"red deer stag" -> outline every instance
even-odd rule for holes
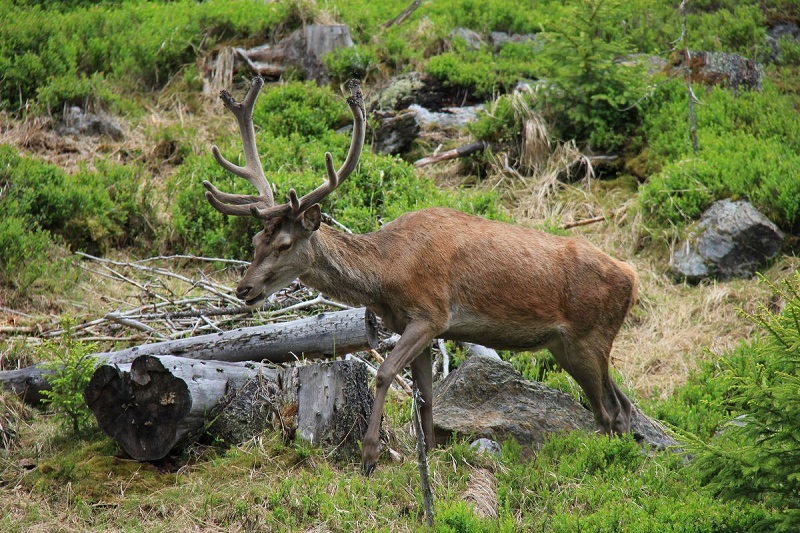
[[[629,431],[631,404],[608,374],[612,343],[636,295],[636,278],[632,269],[578,238],[559,237],[442,208],[431,208],[405,214],[375,232],[361,235],[346,234],[321,224],[320,202],[355,170],[365,137],[365,110],[359,85],[351,81],[348,103],[354,117],[351,146],[343,166],[335,171],[330,152],[325,155],[327,182],[300,198],[293,189],[288,192],[288,202],[276,205],[257,153],[252,116],[253,106],[264,81],[255,78],[242,102],[236,102],[227,91],[220,94],[224,104],[238,119],[246,165],[240,168],[223,158],[215,145],[212,154],[223,168],[249,181],[260,194],[256,196],[223,193],[206,180],[206,199],[223,214],[255,217],[263,222],[263,230],[254,235],[254,259],[235,291],[238,297],[253,306],[295,279],[344,302],[368,307],[401,337],[378,371],[374,406],[363,442],[363,468],[368,475],[375,467],[379,452],[379,433],[386,393],[393,378],[407,365],[424,401],[422,408],[424,434],[428,449],[433,448],[431,341],[436,337],[475,343],[500,349],[521,350],[550,349],[559,364],[577,380],[590,402],[598,430],[611,435]]]

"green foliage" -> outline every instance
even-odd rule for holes
[[[85,402],[83,392],[94,372],[96,365],[96,358],[91,355],[96,351],[95,346],[77,341],[71,336],[74,325],[68,318],[62,321],[64,337],[56,342],[48,342],[43,349],[45,361],[41,368],[49,372],[48,379],[52,389],[43,391],[44,401],[52,408],[60,422],[77,434],[88,428],[93,422],[93,416]]]
[[[357,45],[346,48],[341,48],[333,52],[328,53],[324,59],[324,63],[332,80],[342,84],[349,79],[353,78],[365,80],[377,70],[379,61],[375,50],[371,48]]]
[[[175,2],[155,2],[133,1],[114,3],[71,3],[77,6],[67,10],[50,4],[25,6],[10,2],[0,3],[0,69],[5,75],[0,89],[0,107],[16,110],[25,106],[26,102],[39,98],[43,105],[55,105],[77,95],[83,96],[89,89],[98,89],[100,100],[111,96],[110,88],[97,88],[108,82],[129,88],[148,89],[162,87],[183,65],[195,62],[198,49],[211,50],[220,40],[268,34],[274,26],[289,17],[292,1],[267,3],[250,0],[231,2],[198,2],[183,0]]]
[[[793,531],[800,519],[800,477],[796,471],[800,460],[800,446],[798,439],[800,432],[800,328],[800,273],[784,280],[782,285],[772,285],[775,296],[781,298],[786,307],[779,314],[762,307],[759,313],[749,318],[762,327],[767,335],[763,342],[751,345],[751,357],[734,359],[725,371],[730,388],[726,402],[735,417],[715,439],[706,444],[697,439],[693,444],[695,456],[690,467],[714,494],[727,498],[761,501],[781,511],[772,521],[762,523],[760,529],[767,531]]]
[[[47,274],[58,272],[61,262],[53,260],[54,254],[50,251],[54,247],[50,233],[37,227],[31,228],[25,218],[12,215],[7,215],[0,218],[0,285],[8,286],[22,294],[26,294],[36,281]]]
[[[541,106],[555,126],[556,135],[562,139],[575,139],[598,151],[613,151],[624,147],[628,137],[635,133],[640,123],[640,102],[645,94],[645,82],[644,65],[635,61],[631,63],[619,61],[619,57],[635,52],[627,36],[621,34],[618,23],[622,4],[616,1],[584,0],[562,7],[546,35],[546,42],[536,57],[541,77],[547,80],[548,86],[541,96]]]
[[[33,233],[41,237],[43,230],[58,236],[73,249],[80,249],[92,252],[102,252],[113,246],[129,245],[149,235],[151,225],[148,220],[153,199],[152,192],[140,169],[133,165],[114,165],[98,161],[96,171],[82,169],[74,174],[68,174],[56,166],[33,159],[19,156],[13,148],[5,145],[0,152],[0,182],[6,184],[6,190],[0,201],[7,216],[13,215],[26,222]]]
[[[648,456],[631,435],[615,438],[575,433],[549,438],[531,461],[523,457],[523,449],[511,443],[504,444],[502,463],[505,468],[498,472],[498,498],[502,516],[513,513],[524,518],[517,526],[519,530],[564,532],[583,531],[597,532],[608,531],[643,533],[653,531],[697,532],[746,531],[768,514],[757,506],[741,506],[717,501],[694,485],[691,479],[677,474],[682,470],[683,457],[670,451]]]
[[[535,68],[531,59],[538,50],[538,46],[531,42],[504,44],[498,54],[493,54],[489,47],[483,46],[477,50],[467,46],[463,39],[455,38],[452,51],[434,56],[428,61],[426,72],[440,79],[448,86],[454,86],[470,90],[477,97],[489,97],[498,92],[507,92],[521,79],[534,77]]]
[[[727,197],[739,197],[748,199],[781,227],[790,228],[797,222],[800,215],[800,178],[794,170],[800,165],[800,117],[794,109],[791,100],[783,96],[768,82],[762,92],[741,92],[738,96],[721,88],[695,89],[703,105],[696,108],[700,151],[696,154],[692,152],[688,136],[685,88],[676,81],[662,86],[646,119],[650,168],[657,171],[640,190],[639,204],[654,222],[661,224],[671,223],[679,225],[697,217],[715,200]]]
[[[313,82],[291,82],[267,88],[260,96],[253,113],[254,123],[262,128],[265,135],[272,137],[289,137],[297,135],[303,138],[317,137],[348,122],[350,114],[349,108],[328,89],[316,86]]]

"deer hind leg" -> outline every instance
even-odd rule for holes
[[[432,360],[430,346],[429,344],[419,356],[410,363],[413,379],[416,387],[420,392],[422,400],[420,408],[423,432],[427,450],[432,450],[436,445],[434,432],[432,412],[433,398],[433,383]]]
[[[395,347],[379,368],[376,378],[376,388],[374,404],[367,429],[362,440],[362,464],[365,474],[369,475],[374,469],[377,463],[379,452],[379,446],[380,428],[385,400],[390,385],[399,371],[413,362],[423,351],[435,337],[437,332],[432,330],[431,324],[423,322],[412,322],[405,329]]]
[[[609,375],[609,364],[611,345],[599,332],[576,339],[572,339],[563,335],[551,342],[548,347],[560,365],[576,380],[583,390],[590,404],[595,420],[596,427],[600,432],[608,434],[621,434],[630,431],[631,403]]]

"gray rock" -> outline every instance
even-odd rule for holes
[[[784,39],[797,42],[800,41],[800,27],[793,23],[781,23],[774,26],[767,31],[766,43],[769,51],[766,61],[772,63],[777,62],[781,56],[781,47],[780,40]]]
[[[701,219],[690,232],[689,237],[682,243],[670,262],[670,270],[679,278],[694,283],[708,277],[724,280],[734,278],[748,278],[754,275],[757,269],[779,253],[784,239],[783,233],[767,218],[746,201],[721,200],[715,203],[702,215]]]
[[[460,38],[464,40],[468,48],[475,50],[479,50],[483,44],[483,37],[475,31],[465,28],[460,27],[453,30],[450,35],[451,38]]]
[[[480,437],[501,441],[513,437],[521,444],[535,447],[541,445],[548,434],[578,430],[594,432],[594,418],[590,411],[564,393],[525,379],[507,362],[481,357],[473,357],[468,359],[439,384],[434,393],[433,414],[437,442],[445,442],[453,434],[472,437]],[[651,420],[634,407],[632,430],[639,439],[658,449],[676,444],[655,421]]]
[[[541,45],[541,40],[538,34],[511,34],[495,31],[490,33],[489,37],[489,41],[492,45],[495,52],[498,52],[505,43],[520,43],[529,42],[535,45]]]
[[[64,113],[62,125],[57,128],[56,132],[61,135],[82,135],[97,136],[106,135],[116,141],[120,141],[124,138],[124,134],[118,122],[106,115],[102,114],[97,114],[84,112],[80,107],[74,106],[67,109]]]
[[[397,113],[376,113],[372,115],[377,120],[378,124],[374,131],[373,148],[377,153],[395,155],[406,151],[419,135],[421,129],[417,121],[416,114],[408,109]]]
[[[462,127],[469,123],[477,120],[477,113],[484,109],[484,104],[479,104],[474,106],[454,107],[447,107],[437,112],[429,110],[417,104],[413,104],[408,108],[415,113],[417,120],[424,128],[449,129]]]
[[[700,51],[689,51],[689,63],[692,81],[709,85],[719,85],[736,90],[741,89],[761,91],[762,87],[763,68],[757,62],[737,54]],[[671,55],[667,71],[674,74],[676,70],[681,71],[686,68],[686,50],[678,50]]]
[[[471,443],[470,447],[481,453],[484,453],[498,457],[501,455],[501,446],[497,442],[490,439],[484,438],[480,438]]]

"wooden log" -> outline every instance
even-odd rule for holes
[[[322,314],[314,317],[287,322],[246,328],[182,339],[142,345],[124,350],[97,354],[101,360],[110,363],[126,363],[141,355],[171,355],[201,360],[210,360],[232,362],[255,361],[268,361],[272,363],[288,363],[302,358],[307,359],[325,358],[366,349],[377,344],[377,327],[375,317],[363,308],[357,308]]]
[[[208,432],[214,440],[237,444],[271,428],[280,429],[287,439],[301,438],[315,445],[335,445],[334,456],[348,456],[359,453],[358,444],[365,430],[372,403],[364,367],[353,362],[338,361],[287,369],[248,364],[201,361],[179,357],[142,355],[128,365],[103,365],[98,368],[83,394],[100,427],[132,458],[142,461],[159,460]]]
[[[172,355],[201,360],[215,360],[231,362],[254,361],[268,361],[274,363],[284,363],[303,358],[308,359],[324,358],[367,349],[377,345],[377,318],[363,308],[358,308],[321,314],[315,317],[288,322],[238,329],[226,332],[142,345],[122,350],[95,354],[100,364],[128,364],[140,355]],[[34,406],[42,401],[42,391],[50,388],[46,374],[38,364],[24,369],[0,372],[0,387],[15,393]]]
[[[84,398],[97,419],[99,427],[116,441],[126,453],[136,460],[151,461],[163,458],[182,440],[202,428],[208,414],[228,391],[228,387],[239,388],[260,370],[256,365],[212,362],[166,356],[158,357],[143,354],[128,365],[100,365],[84,391]]]
[[[489,145],[483,141],[477,141],[438,154],[420,159],[414,162],[414,167],[420,167],[439,162],[467,156],[477,152],[483,151],[487,149]]]

